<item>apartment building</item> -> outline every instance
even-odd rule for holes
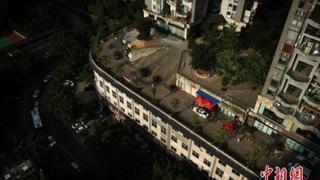
[[[245,27],[252,22],[252,20],[256,12],[258,5],[258,1],[254,0],[222,0],[221,4],[220,13],[225,19],[228,23],[236,26],[236,31],[241,31],[241,28]]]
[[[116,78],[100,67],[97,64],[90,54],[89,59],[91,65],[94,71],[95,82],[97,91],[99,96],[104,103],[107,103],[112,112],[121,120],[130,119],[143,128],[162,144],[166,148],[177,155],[189,161],[201,170],[207,173],[209,177],[220,180],[225,179],[234,180],[259,179],[259,176],[240,162],[215,146],[170,115],[151,103],[144,97],[138,94]]]
[[[170,31],[171,33],[176,35],[182,38],[187,39],[188,36],[192,27],[200,23],[206,15],[208,6],[208,0],[145,0],[146,7],[143,11],[144,17],[148,17],[156,20],[156,24],[160,27]]]
[[[310,158],[314,158],[315,154],[319,153],[320,141],[320,48],[320,0],[294,0],[289,13],[270,68],[263,90],[256,103],[254,111],[262,121],[255,121],[253,125],[268,134],[276,134],[280,131],[288,136],[286,143],[293,149]]]

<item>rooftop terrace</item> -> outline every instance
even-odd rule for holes
[[[258,131],[252,131],[247,127],[239,124],[235,121],[224,116],[218,112],[211,112],[211,116],[207,119],[202,119],[193,113],[192,108],[195,104],[193,96],[175,87],[176,76],[180,63],[181,58],[184,64],[180,72],[190,78],[203,85],[211,91],[220,95],[232,97],[232,99],[242,102],[245,106],[252,107],[261,88],[252,89],[251,85],[244,83],[228,87],[228,91],[221,91],[220,76],[214,76],[207,79],[200,79],[194,75],[190,65],[190,57],[184,53],[187,49],[187,42],[168,36],[157,36],[160,42],[165,42],[166,46],[154,53],[133,62],[129,62],[124,54],[119,58],[114,58],[114,53],[119,52],[124,53],[121,43],[122,38],[127,32],[122,32],[117,38],[109,37],[105,39],[102,44],[102,51],[100,58],[96,58],[96,63],[107,72],[111,74],[120,81],[164,111],[174,117],[178,121],[196,132],[208,141],[220,148],[239,161],[255,169],[263,169],[266,164],[273,165],[284,166],[288,160],[294,160],[295,154],[286,148],[277,151],[278,143],[283,144],[284,140],[280,138],[273,138]],[[229,133],[224,130],[223,126],[225,122],[230,122],[234,124],[235,130]],[[141,69],[148,69],[149,72],[142,73]]]
[[[208,78],[202,78],[195,75],[194,70],[191,65],[191,59],[192,59],[186,50],[182,55],[181,61],[181,65],[179,71],[179,73],[197,83],[201,85],[214,94],[226,99],[236,105],[244,109],[246,109],[250,107],[254,107],[257,98],[261,91],[262,87],[260,86],[257,87],[251,84],[244,82],[238,82],[234,81],[227,86],[227,91],[223,90],[223,87],[221,82],[222,78],[218,75],[215,74]]]

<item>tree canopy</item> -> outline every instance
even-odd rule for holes
[[[135,17],[134,22],[135,26],[139,32],[138,38],[141,39],[145,40],[149,38],[150,36],[151,29],[152,25],[152,23],[150,19],[144,18],[141,12],[137,12],[136,16]]]

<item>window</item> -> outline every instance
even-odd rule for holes
[[[226,163],[220,160],[218,161],[221,165],[226,166]]]
[[[193,151],[192,150],[192,155],[197,158],[199,158],[199,154],[197,152]]]
[[[124,101],[123,97],[119,96],[119,100],[122,104]]]
[[[147,116],[144,112],[143,114],[143,119],[148,122],[148,114]]]
[[[220,177],[222,177],[224,173],[221,169],[217,168],[215,172],[215,174],[216,174]]]
[[[157,122],[154,120],[152,120],[152,126],[156,128],[157,128]]]
[[[240,173],[233,169],[232,170],[232,171],[235,175],[240,176]]]
[[[140,113],[140,112],[138,108],[135,108],[135,112],[138,116]]]
[[[160,138],[162,142],[166,143],[166,139],[165,139],[162,137]]]
[[[99,82],[100,87],[103,87],[103,83],[104,82],[100,81]]]
[[[112,91],[112,95],[115,99],[116,97],[116,92],[114,91]]]
[[[107,91],[109,94],[110,90],[108,86],[105,86],[106,91]]]
[[[188,150],[188,145],[187,145],[184,143],[182,143],[182,148],[186,150]]]
[[[230,176],[228,180],[235,180],[235,179],[231,177]]]
[[[157,136],[157,133],[153,131],[150,132],[155,136]]]
[[[128,116],[132,118],[132,114],[130,113],[128,113]]]
[[[127,101],[127,106],[130,110],[131,108],[131,103]]]
[[[272,79],[270,85],[274,87],[277,87],[278,83],[278,81],[274,79]]]
[[[175,142],[177,142],[177,138],[175,136],[171,136],[171,139]]]
[[[124,112],[125,112],[124,108],[121,107],[121,111]]]
[[[166,128],[162,126],[161,127],[161,132],[164,134],[166,134]]]
[[[181,156],[182,157],[186,159],[188,158],[183,154],[182,153],[180,154]]]
[[[209,168],[211,164],[210,161],[209,161],[206,159],[204,159],[203,163],[206,164]]]
[[[171,148],[171,149],[176,152],[176,147],[175,149],[172,145]]]

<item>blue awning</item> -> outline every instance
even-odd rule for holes
[[[215,104],[221,103],[219,102],[221,101],[217,99],[201,90],[198,90],[196,93],[197,95],[202,97],[206,99]]]

